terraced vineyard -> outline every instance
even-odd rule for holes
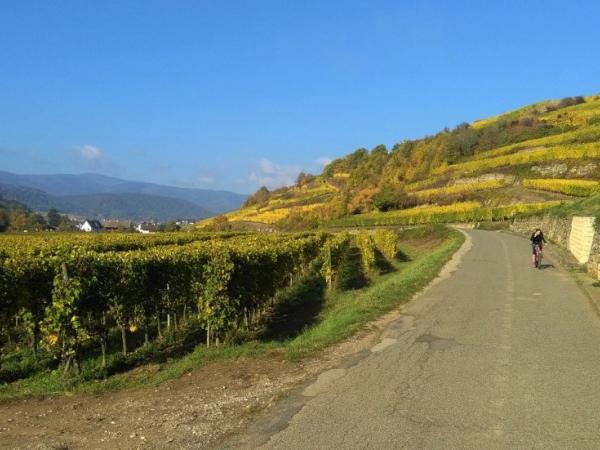
[[[332,226],[344,227],[390,225],[413,225],[431,223],[450,223],[496,221],[509,219],[521,214],[530,214],[542,212],[560,206],[562,202],[550,201],[549,202],[491,207],[485,207],[477,202],[463,202],[445,206],[429,206],[386,212],[375,212],[346,217],[334,220],[330,222]]]
[[[410,193],[421,200],[427,200],[440,195],[450,195],[461,194],[504,187],[507,184],[505,179],[493,179],[489,180],[486,180],[462,183],[455,184],[437,188],[433,188],[414,191]]]
[[[525,187],[553,192],[566,193],[564,194],[580,197],[585,197],[597,194],[600,190],[600,182],[595,180],[563,179],[526,179],[522,181]]]
[[[302,176],[295,186],[255,195],[252,205],[227,215],[230,222],[260,222],[285,228],[297,222],[303,226],[356,225],[380,223],[406,224],[446,221],[501,220],[520,214],[550,209],[558,202],[568,203],[580,197],[596,194],[600,175],[600,95],[544,101],[493,117],[462,125],[426,138],[398,143],[390,151],[382,144],[370,151],[360,149],[329,164],[319,176]],[[201,226],[211,224],[208,219]]]
[[[337,192],[335,188],[326,182],[321,181],[313,183],[310,187],[306,186],[290,189],[286,189],[279,193],[275,192],[271,194],[269,200],[256,205],[249,205],[239,210],[224,215],[231,221],[236,222],[256,222],[268,224],[272,224],[285,219],[292,213],[309,213],[324,206]],[[210,220],[201,221],[201,226],[209,224]]]

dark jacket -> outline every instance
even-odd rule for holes
[[[530,238],[532,245],[541,245],[546,242],[544,237],[543,232],[541,232],[536,236],[534,231],[531,236]]]

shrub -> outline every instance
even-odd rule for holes
[[[248,198],[245,202],[243,206],[246,207],[257,205],[264,204],[268,201],[270,194],[269,190],[263,185],[259,190]]]
[[[585,99],[581,96],[578,96],[574,97],[566,97],[560,100],[557,106],[558,109],[567,107],[583,103],[585,102]]]
[[[348,213],[355,214],[372,210],[373,203],[373,199],[377,192],[375,188],[365,188],[356,193],[353,198],[349,201],[348,206]]]
[[[223,215],[222,215],[215,217],[212,221],[210,226],[212,230],[217,231],[227,231],[231,230],[231,225],[227,216]]]
[[[406,205],[409,200],[404,192],[399,189],[395,189],[387,184],[377,192],[373,197],[373,205],[380,211],[385,211],[402,208]]]

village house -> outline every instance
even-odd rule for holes
[[[105,231],[129,231],[131,227],[131,221],[123,220],[104,220],[103,223],[103,227]]]
[[[142,222],[135,227],[135,230],[143,234],[148,234],[153,233],[157,231],[157,228],[155,224],[147,222]]]
[[[79,227],[80,230],[86,232],[98,232],[102,230],[103,228],[102,224],[97,220],[85,220]]]

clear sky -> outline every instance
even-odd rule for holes
[[[368,148],[434,133],[445,127],[495,114],[539,100],[600,92],[600,3],[593,1],[309,1],[305,0],[187,1],[52,1],[0,0],[0,169],[23,173],[65,173],[96,172],[133,179],[185,186],[226,189],[248,194],[263,183],[272,187],[290,182],[301,169],[319,173],[323,162],[362,147]]]

